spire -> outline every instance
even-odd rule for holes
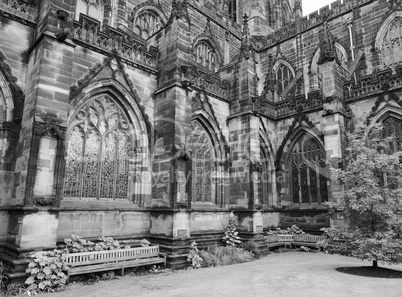
[[[302,4],[301,0],[295,0],[293,11],[296,17],[302,17]]]
[[[243,17],[243,25],[242,38],[240,50],[240,58],[243,54],[247,61],[250,57],[250,51],[252,48],[251,42],[250,39],[250,33],[248,25],[248,15],[245,13]]]
[[[317,64],[322,64],[328,61],[332,61],[336,60],[336,54],[333,37],[329,30],[328,22],[324,20],[323,27],[323,33],[321,36],[321,40],[319,44],[320,52],[319,60],[318,60]]]

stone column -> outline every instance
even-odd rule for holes
[[[67,115],[70,109],[69,98],[74,49],[74,45],[67,40],[69,21],[68,13],[56,12],[62,9],[70,11],[74,8],[66,9],[66,2],[58,1],[41,1],[39,5],[40,14],[37,35],[37,40],[32,46],[29,51],[25,99],[22,122],[22,127],[18,144],[15,186],[12,204],[21,207],[9,212],[10,220],[8,242],[20,248],[30,249],[54,247],[56,243],[56,238],[58,223],[58,206],[61,195],[62,178],[64,157],[64,132],[67,125]]]
[[[323,84],[324,108],[323,119],[324,117],[324,125],[323,129],[325,146],[327,160],[332,168],[341,168],[343,164],[343,159],[345,139],[345,124],[347,120],[343,100],[343,93],[342,72],[339,65],[334,61],[326,61],[319,65],[319,74],[322,78]],[[335,195],[340,192],[342,189],[340,180],[335,176],[330,176],[329,201],[337,202],[336,201]],[[343,220],[339,215],[335,214],[331,219],[331,226],[343,225]]]

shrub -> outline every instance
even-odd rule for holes
[[[94,242],[83,239],[79,236],[73,234],[72,233],[71,238],[68,238],[64,239],[65,244],[64,251],[67,253],[77,253],[84,252],[93,251],[95,247],[95,243]]]
[[[212,246],[208,248],[208,249],[204,251],[200,251],[199,255],[202,260],[202,267],[219,266],[227,265],[231,264],[247,262],[252,260],[253,256],[251,252],[230,245],[228,246],[221,246],[223,247],[216,246]]]
[[[200,256],[200,252],[197,247],[197,244],[194,240],[191,244],[191,248],[187,256],[187,261],[190,262],[191,267],[194,268],[200,268],[201,266],[202,259]]]
[[[110,237],[105,237],[103,236],[98,238],[99,242],[91,242],[93,241],[83,239],[79,236],[71,234],[71,238],[67,238],[64,240],[65,244],[64,251],[66,253],[76,253],[94,251],[112,250],[122,248],[119,242]]]
[[[235,246],[241,243],[240,236],[239,238],[238,233],[236,230],[234,217],[233,210],[230,214],[229,219],[229,224],[226,229],[225,234],[225,235],[222,239],[224,240],[227,245],[234,246]]]
[[[244,242],[239,246],[243,249],[254,254],[255,255],[259,255],[258,246],[255,242],[251,241],[247,241],[245,242]]]
[[[306,234],[305,232],[296,225],[292,225],[292,226],[286,229],[283,229],[279,228],[279,227],[274,230],[270,230],[269,229],[268,234],[289,234],[293,235],[295,234],[302,235]]]
[[[30,274],[28,278],[24,283],[28,285],[27,292],[52,292],[58,290],[63,289],[65,285],[67,280],[67,276],[64,272],[67,268],[62,257],[62,252],[58,250],[53,250],[55,251],[41,252],[34,254],[34,258],[32,260],[29,264],[26,272]]]

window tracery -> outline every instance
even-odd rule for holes
[[[190,141],[190,149],[192,152],[192,201],[196,203],[199,202],[206,202],[215,203],[215,185],[212,179],[212,175],[214,170],[214,156],[213,147],[209,136],[203,127],[197,122],[193,122],[193,132]]]
[[[208,69],[213,72],[216,72],[218,68],[218,58],[214,48],[207,41],[203,40],[200,40],[194,47],[192,51],[192,56],[193,60]]]
[[[102,20],[102,5],[101,0],[77,0],[76,6],[76,10],[75,19],[78,20],[81,13],[89,16],[100,21]]]
[[[280,96],[283,92],[293,80],[294,78],[294,74],[292,70],[286,65],[283,63],[279,63],[279,64],[275,71],[276,86],[277,86],[276,92],[277,94],[278,100],[283,100],[287,98],[280,98]],[[293,86],[291,90],[288,94],[294,94],[296,90],[296,86]]]
[[[93,99],[86,104],[77,112],[71,128],[68,144],[66,160],[66,170],[64,186],[64,197],[126,199],[129,197],[129,183],[130,161],[133,150],[128,121],[126,117],[118,105],[107,95]]]
[[[155,12],[151,10],[143,10],[136,16],[134,22],[133,27],[133,31],[140,36],[145,39],[147,39],[150,37],[162,28],[164,24],[163,23],[159,15]]]
[[[382,41],[381,51],[382,53],[384,66],[393,68],[401,62],[402,62],[402,17],[397,17],[388,27]]]
[[[328,178],[326,177],[325,162],[325,156],[324,152],[320,147],[316,140],[312,138],[308,138],[305,136],[300,139],[294,146],[291,154],[290,165],[290,174],[292,189],[293,203],[315,203],[328,201]]]

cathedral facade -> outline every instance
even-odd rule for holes
[[[253,240],[264,249],[264,232],[272,228],[296,225],[309,232],[318,232],[321,228],[342,224],[342,218],[328,215],[327,202],[335,201],[342,186],[329,168],[342,168],[346,142],[346,132],[365,117],[370,123],[383,122],[385,134],[396,136],[395,146],[399,148],[402,140],[402,102],[399,98],[402,88],[402,0],[339,0],[307,16],[303,16],[300,0],[28,0],[0,0],[0,258],[14,271],[19,272],[23,252],[52,248],[72,234],[88,238],[111,236],[117,239],[147,239],[159,245],[174,268],[186,264],[185,254],[191,241],[196,240],[202,246],[220,242],[231,211],[235,214],[237,228],[243,240]]]

